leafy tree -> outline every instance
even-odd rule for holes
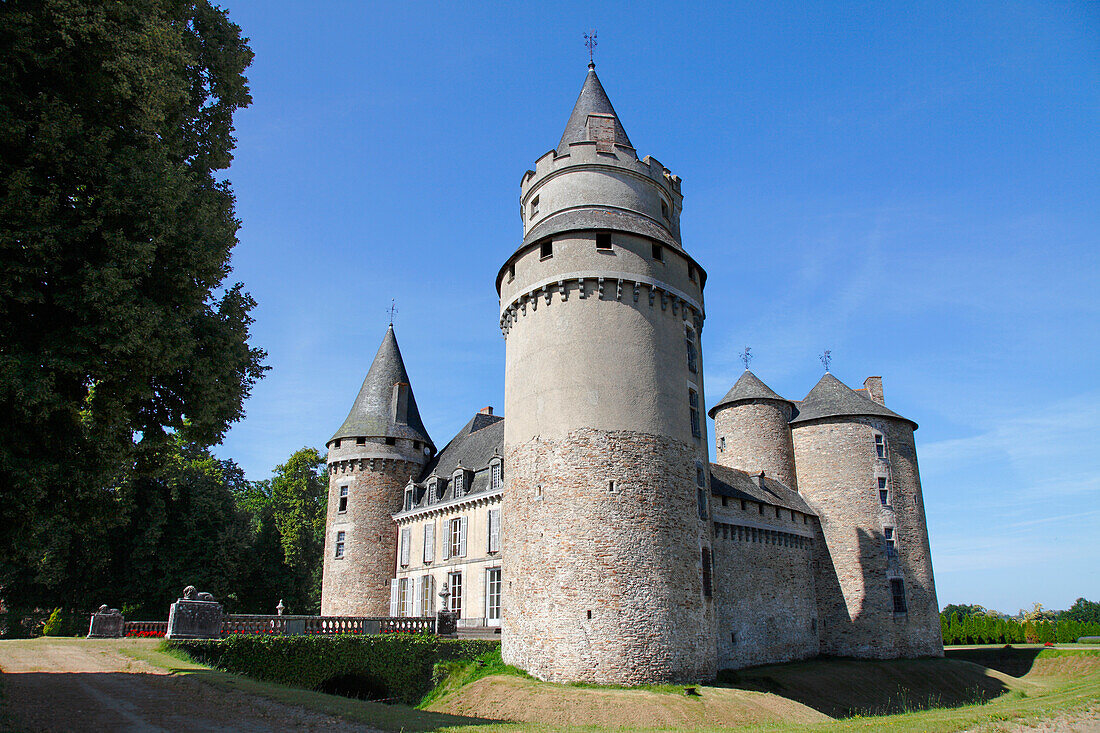
[[[287,462],[276,467],[271,484],[271,499],[274,515],[274,522],[280,536],[284,563],[294,573],[294,592],[292,597],[296,605],[295,612],[319,612],[322,560],[328,480],[325,456],[313,448],[302,448],[291,455]]]
[[[1100,624],[1100,602],[1090,601],[1082,597],[1077,599],[1073,605],[1059,615],[1059,621],[1065,619],[1085,623]]]
[[[102,576],[115,532],[127,524],[130,505],[121,500],[136,477],[154,476],[174,432],[197,445],[213,445],[243,413],[243,403],[263,371],[263,351],[248,344],[253,301],[239,284],[224,286],[238,227],[229,184],[217,174],[231,162],[233,112],[251,102],[243,72],[253,57],[237,26],[206,0],[123,0],[107,3],[69,3],[10,0],[0,4],[0,307],[0,558],[0,596],[41,603],[62,600],[89,605],[95,600],[75,596],[72,581]]]
[[[953,604],[949,604],[943,608],[942,613],[949,616],[954,613],[958,615],[960,619],[973,615],[986,613],[986,609],[983,606],[977,605]]]

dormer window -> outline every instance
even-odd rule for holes
[[[439,498],[439,488],[440,482],[438,478],[434,477],[428,480],[428,504],[434,504]]]
[[[465,484],[463,472],[460,471],[455,474],[453,480],[454,494],[457,497],[465,494]]]
[[[412,487],[406,489],[405,494],[404,508],[407,512],[413,508],[414,500],[414,493]]]
[[[492,490],[499,490],[503,487],[502,466],[502,462],[499,458],[495,458],[491,463],[490,468],[490,486]]]

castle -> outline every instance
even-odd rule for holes
[[[496,278],[506,355],[504,417],[483,409],[439,452],[424,428],[391,324],[346,421],[327,443],[330,478],[322,598],[324,615],[431,616],[439,609],[440,591],[462,626],[500,627],[504,660],[544,680],[626,684],[713,678],[718,670],[828,654],[872,658],[943,655],[939,619],[914,439],[915,423],[886,408],[880,377],[870,377],[854,391],[827,372],[802,401],[784,399],[747,370],[709,412],[715,423],[716,453],[712,464],[705,423],[701,341],[706,273],[680,243],[681,181],[653,157],[638,157],[592,66],[558,145],[521,178],[522,243],[504,263]]]

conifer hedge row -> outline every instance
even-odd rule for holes
[[[1100,635],[1100,623],[1085,623],[1071,620],[1049,621],[1023,621],[1011,618],[993,617],[981,614],[968,615],[961,618],[955,612],[949,617],[941,613],[941,628],[944,644],[987,644],[1042,643],[1052,642],[1065,643],[1075,642],[1079,637]]]
[[[472,660],[481,655],[499,649],[499,640],[459,640],[409,634],[355,635],[348,634],[328,636],[314,635],[292,636],[234,636],[217,640],[167,640],[167,648],[184,652],[195,661],[230,672],[262,680],[315,690],[328,680],[348,675],[366,675],[383,684],[391,696],[409,704],[416,704],[433,686],[433,668],[441,661]]]

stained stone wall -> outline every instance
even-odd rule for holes
[[[800,493],[819,515],[819,539],[827,546],[828,554],[819,554],[815,579],[823,653],[872,658],[942,656],[943,651],[925,515],[912,428],[907,421],[889,418],[845,417],[794,425],[792,431]],[[891,577],[904,580],[907,613],[894,613],[890,583]],[[886,437],[888,455],[884,460],[877,458],[874,437],[876,430]],[[898,556],[887,557],[885,528],[893,528]],[[889,494],[888,506],[880,504],[878,478],[886,477]]]
[[[714,415],[716,444],[715,463],[757,475],[761,471],[792,489],[797,489],[793,448],[790,430],[791,408],[789,404],[771,400],[746,400],[719,409]]]
[[[424,462],[411,451],[412,441],[399,441],[409,443],[409,450],[383,458],[355,457],[357,449],[329,449],[329,485],[322,585],[321,614],[329,615],[389,616],[390,583],[396,572],[397,551],[395,526],[391,515],[402,508],[404,489],[411,476],[419,474]],[[335,558],[336,540],[338,531],[345,531],[344,557]],[[348,486],[347,512],[339,512],[340,486]],[[357,451],[365,455],[378,451],[369,446]]]
[[[628,684],[666,680],[710,679],[716,673],[713,600],[704,597],[700,538],[707,525],[698,516],[694,470],[695,445],[635,432],[579,429],[558,440],[538,439],[506,447],[505,465],[509,467],[503,505],[504,516],[503,555],[508,558],[503,589],[502,653],[506,662],[520,667],[543,680]]]
[[[731,499],[722,507],[720,497],[713,497],[716,501],[714,512],[715,602],[717,610],[717,648],[719,668],[728,669],[807,658],[819,654],[816,601],[813,575],[814,519],[788,509]]]

